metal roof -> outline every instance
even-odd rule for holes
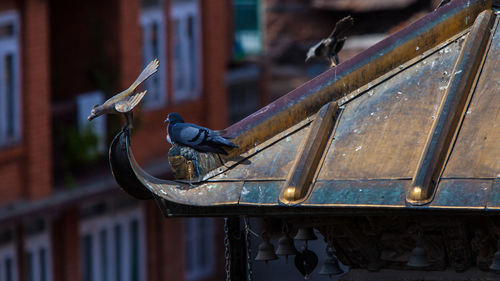
[[[329,70],[243,120],[227,129],[241,149],[233,151],[221,164],[216,156],[175,148],[169,153],[170,164],[178,176],[191,181],[162,180],[147,174],[136,162],[131,151],[129,133],[125,131],[118,134],[110,149],[110,161],[116,180],[125,191],[138,198],[147,199],[152,194],[166,215],[293,214],[305,211],[328,214],[345,211],[371,212],[390,209],[419,210],[500,210],[500,106],[500,33],[497,15],[491,9],[491,1],[475,0],[456,0],[435,11],[349,60]]]

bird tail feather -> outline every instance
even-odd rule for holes
[[[159,63],[158,59],[155,59],[149,63],[144,69],[138,77],[131,86],[132,87],[129,88],[134,89],[137,87],[148,78],[158,70]]]
[[[215,141],[217,143],[221,145],[223,145],[229,147],[239,148],[239,146],[222,137],[218,137]]]

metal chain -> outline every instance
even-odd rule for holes
[[[225,256],[225,265],[226,281],[231,281],[231,274],[230,270],[231,266],[231,261],[230,244],[229,240],[228,221],[228,217],[224,218],[224,230],[225,238],[224,236]]]
[[[248,274],[247,281],[252,281],[253,279],[252,259],[251,250],[251,238],[249,235],[251,231],[249,222],[247,217],[244,218],[245,228],[245,240],[247,248],[247,268]]]

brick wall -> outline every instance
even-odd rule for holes
[[[0,1],[0,11],[7,10],[17,10],[20,17],[20,54],[21,66],[20,70],[21,84],[22,139],[20,143],[12,147],[2,148],[0,152],[0,177],[3,181],[0,185],[0,204],[4,204],[24,198],[35,199],[49,195],[51,191],[51,160],[49,112],[50,89],[49,50],[48,5],[46,0],[28,0],[24,1]]]
[[[218,1],[200,1],[201,5],[203,44],[203,80],[204,84],[203,91],[204,99],[207,110],[205,114],[207,124],[214,129],[222,129],[226,127],[228,118],[227,101],[227,97],[225,81],[225,77],[228,59],[231,55],[231,50],[228,43],[229,39],[228,35],[228,31],[230,24],[230,17],[229,12],[232,10],[231,1],[224,0]]]
[[[48,195],[51,191],[51,158],[50,115],[50,88],[49,81],[50,77],[49,58],[49,28],[48,24],[49,14],[49,9],[47,1],[37,0],[25,0],[22,11],[22,65],[28,67],[22,67],[22,87],[24,138],[26,145],[27,160],[26,175],[26,197],[35,199]]]

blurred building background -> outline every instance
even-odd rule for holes
[[[92,107],[129,86],[145,65],[155,58],[160,60],[160,70],[144,85],[148,92],[141,107],[135,114],[133,137],[135,157],[150,173],[160,177],[169,177],[169,168],[166,156],[170,145],[166,143],[164,119],[169,112],[180,112],[184,120],[220,130],[246,116],[327,69],[328,62],[319,60],[305,65],[305,53],[309,47],[330,33],[336,21],[349,14],[355,18],[355,26],[339,58],[344,61],[432,9],[439,1],[393,0],[376,1],[320,0],[139,0],[81,1],[47,0],[1,0],[0,5],[0,281],[125,280],[222,280],[224,273],[223,228],[221,218],[189,219],[165,219],[151,200],[138,203],[119,190],[110,173],[106,153],[109,142],[123,124],[120,116],[103,116],[89,123],[87,117]],[[256,265],[256,280],[284,280],[285,273],[298,280],[303,277],[282,263],[272,270]]]

